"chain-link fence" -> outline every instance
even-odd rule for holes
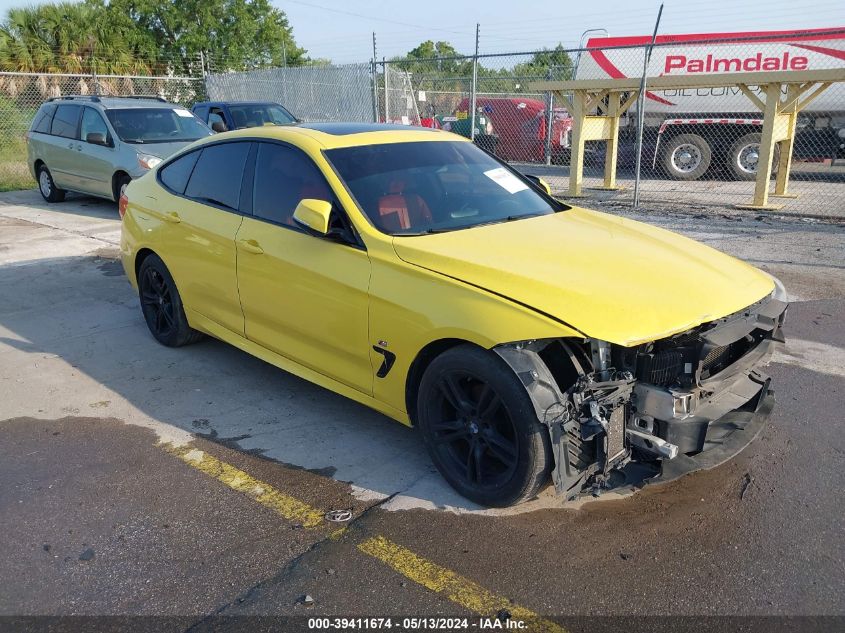
[[[308,121],[372,121],[374,117],[372,77],[372,63],[363,64],[303,66],[276,68],[239,72],[211,73],[206,78],[207,91],[210,99],[220,101],[266,100],[280,103],[298,118]]]
[[[81,74],[0,72],[0,191],[33,187],[34,183],[27,167],[27,151],[25,135],[36,112],[42,103],[49,98],[67,95],[155,95],[186,106],[204,98],[206,88],[201,78],[166,76],[124,76]]]
[[[659,36],[646,66],[650,38],[600,38],[589,41],[584,49],[554,49],[522,53],[418,59],[406,58],[337,66],[321,64],[240,72],[211,73],[204,78],[95,76],[91,75],[0,73],[0,188],[31,186],[25,163],[25,134],[36,108],[45,98],[66,94],[155,94],[188,106],[198,99],[278,101],[303,120],[383,121],[440,128],[474,139],[479,145],[526,171],[544,176],[558,195],[567,193],[573,132],[571,93],[560,96],[531,88],[535,82],[623,78],[688,77],[736,73],[842,69],[845,65],[845,30],[818,30],[729,39],[695,36]],[[757,85],[745,88],[738,83],[724,86],[647,89],[642,107],[642,142],[638,142],[638,102],[619,117],[616,180],[612,189],[605,188],[606,141],[588,141],[585,148],[582,204],[631,206],[637,156],[641,157],[640,204],[647,208],[729,207],[751,201],[759,161],[765,96]],[[770,201],[784,206],[783,211],[814,215],[845,215],[845,83],[836,83],[817,93],[818,83],[783,88],[781,109],[785,114],[798,108],[794,145],[780,144],[789,155],[775,154],[772,167],[791,159],[791,181],[786,195]],[[587,114],[608,114],[612,95],[598,90]],[[615,94],[618,106],[629,101],[630,94]]]
[[[555,49],[536,52],[427,59],[406,58],[379,63],[382,73],[392,68],[405,74],[424,126],[443,128],[469,138],[525,171],[543,176],[560,195],[569,189],[569,161],[572,138],[571,93],[562,100],[554,94],[532,91],[531,84],[539,81],[607,79],[661,77],[836,69],[845,68],[845,31],[829,30],[725,39],[679,36],[659,37],[646,64],[651,38],[602,38],[590,41],[584,49]],[[607,206],[632,204],[637,153],[641,156],[640,205],[652,208],[728,207],[751,202],[760,154],[765,95],[759,86],[742,87],[737,83],[724,86],[645,90],[642,142],[638,142],[638,102],[619,118],[619,140],[615,188],[605,189],[605,141],[587,141],[584,157],[584,198],[580,204]],[[780,112],[799,109],[791,154],[791,179],[787,195],[770,200],[785,211],[809,215],[845,215],[845,83],[836,83],[817,92],[822,82],[783,88]],[[598,90],[587,114],[608,114],[612,95]],[[775,150],[772,171],[787,157],[779,154],[783,144]],[[618,104],[624,104],[631,94],[622,94]]]

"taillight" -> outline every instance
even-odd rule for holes
[[[120,196],[119,201],[119,215],[122,220],[125,215],[127,208],[128,202],[128,198],[125,193]]]

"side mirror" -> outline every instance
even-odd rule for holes
[[[225,124],[221,121],[215,121],[211,127],[215,133],[219,133],[226,132],[227,128]]]
[[[328,235],[329,231],[329,225],[332,208],[332,204],[326,200],[310,199],[307,198],[300,201],[295,210],[293,216],[295,222],[310,232],[317,235],[324,236]]]
[[[105,146],[109,145],[107,138],[105,134],[95,132],[87,133],[86,140],[87,143]]]
[[[524,177],[531,181],[531,182],[549,196],[553,196],[552,195],[551,189],[548,183],[541,178],[535,175],[529,175],[527,173]]]

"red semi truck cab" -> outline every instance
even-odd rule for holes
[[[712,167],[718,167],[736,179],[754,180],[763,116],[737,86],[647,91],[644,109],[644,160],[676,179],[693,180],[701,177]],[[839,29],[662,35],[657,37],[649,65],[648,76],[681,76],[685,75],[825,69],[845,67],[845,30]],[[845,156],[845,84],[833,84],[800,113],[794,151],[794,158],[817,159],[835,159]],[[651,42],[651,36],[591,38],[576,67],[576,79],[595,79],[640,77],[643,69],[643,47]],[[632,156],[636,116],[634,107],[629,112],[620,135],[624,155]]]

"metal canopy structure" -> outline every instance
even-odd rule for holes
[[[769,205],[769,181],[776,144],[780,144],[780,155],[773,197],[794,197],[788,190],[791,159],[798,113],[835,82],[845,82],[845,68],[836,69],[712,74],[650,77],[646,79],[646,91],[666,89],[738,87],[763,114],[761,146],[754,196],[750,204],[737,206],[758,209],[779,209],[782,205]],[[584,142],[591,140],[607,140],[602,189],[616,189],[616,174],[620,117],[638,100],[641,78],[608,79],[531,82],[528,89],[535,91],[552,92],[568,103],[573,121],[571,149],[569,197],[582,196]]]

